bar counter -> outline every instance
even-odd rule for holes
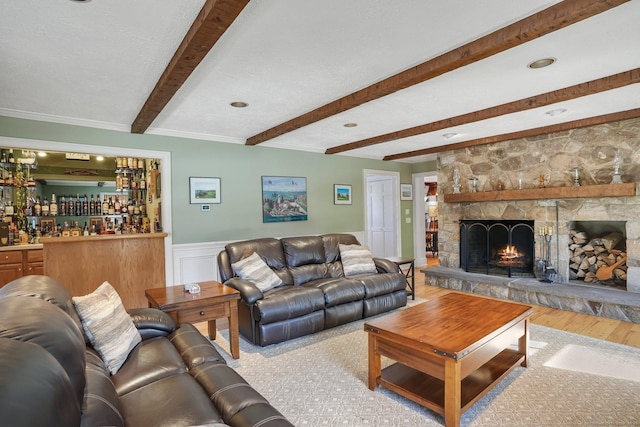
[[[144,290],[166,285],[165,271],[164,240],[168,233],[164,233],[123,234],[108,234],[92,236],[57,237],[41,237],[44,254],[44,274],[53,277],[67,287],[74,296],[86,295],[92,292],[106,280],[118,291],[125,308],[147,307]]]

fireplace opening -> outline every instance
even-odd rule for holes
[[[627,285],[627,271],[626,258],[627,254],[626,241],[626,221],[571,221],[569,225],[569,278],[591,284],[626,289]]]
[[[534,277],[533,267],[535,256],[534,222],[527,220],[460,220],[460,256],[461,268],[468,272],[511,277]]]

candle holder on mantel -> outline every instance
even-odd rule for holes
[[[460,178],[460,173],[458,169],[456,168],[454,171],[453,178],[454,182],[453,187],[453,193],[455,194],[459,194],[460,192],[461,186],[459,182]]]
[[[571,171],[573,182],[573,186],[581,186],[580,180],[579,167],[576,166],[571,169]]]
[[[470,191],[475,193],[476,192],[478,191],[478,183],[479,181],[477,177],[471,177],[470,179],[469,177],[470,185]]]
[[[611,184],[622,184],[621,177],[620,169],[621,165],[621,159],[619,154],[619,150],[616,150],[614,160],[614,170],[612,173],[612,179]]]

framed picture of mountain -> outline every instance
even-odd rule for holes
[[[221,204],[221,178],[191,177],[190,178],[190,204]]]
[[[352,205],[352,185],[334,184],[334,204],[339,205]]]

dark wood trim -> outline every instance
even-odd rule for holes
[[[586,118],[573,121],[546,126],[515,132],[492,136],[429,148],[391,155],[385,156],[382,160],[394,160],[432,154],[453,150],[468,148],[470,147],[511,140],[548,134],[614,122],[637,118],[640,117],[640,108],[625,111]]]
[[[330,148],[325,151],[326,154],[333,154],[409,137],[444,129],[451,127],[480,121],[504,115],[541,107],[626,86],[640,82],[640,67],[607,77],[553,91],[508,103],[421,125],[393,132]]]
[[[629,0],[566,0],[453,50],[343,97],[248,138],[246,145],[255,145],[334,115],[409,87],[486,58],[576,23],[623,4]]]
[[[444,195],[444,202],[449,203],[476,202],[506,201],[552,199],[587,198],[618,197],[632,197],[636,195],[636,183],[623,183],[621,184],[605,184],[582,186],[572,186],[506,190],[499,191],[471,192]]]
[[[207,0],[169,63],[131,126],[131,133],[144,133],[151,124],[223,34],[232,24],[250,0]]]

